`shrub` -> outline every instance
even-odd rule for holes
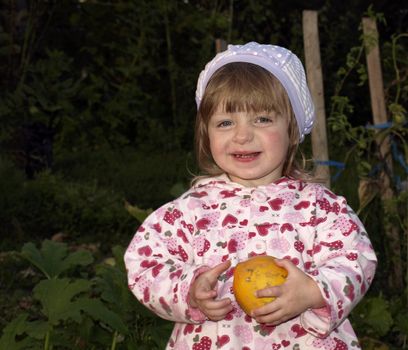
[[[6,196],[1,196],[0,205],[3,224],[0,229],[5,240],[1,243],[4,250],[17,247],[24,241],[48,238],[57,233],[61,233],[73,236],[80,240],[101,241],[108,245],[118,243],[123,233],[130,233],[134,231],[137,223],[129,216],[124,207],[124,198],[110,189],[99,187],[96,182],[72,182],[64,180],[61,175],[54,175],[47,171],[41,173],[33,180],[24,180],[17,171],[10,167],[3,166],[0,170],[0,184],[9,188],[3,192]],[[14,232],[18,232],[17,237]]]
[[[125,267],[123,261],[124,249],[116,245],[112,250],[112,256],[99,263],[95,262],[90,252],[85,250],[73,250],[67,244],[44,240],[39,250],[33,243],[24,244],[19,258],[24,258],[37,269],[32,280],[34,285],[33,292],[25,311],[19,313],[4,327],[0,342],[0,348],[12,350],[23,349],[93,349],[108,348],[113,349],[164,349],[172,324],[158,318],[137,302],[127,287]]]

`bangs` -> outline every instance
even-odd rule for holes
[[[282,114],[286,114],[290,105],[286,92],[280,82],[269,72],[260,66],[249,63],[236,62],[228,64],[222,67],[213,75],[208,84],[200,107],[204,115],[212,115],[217,108],[221,107],[223,111],[228,113],[243,112],[276,112]]]
[[[246,83],[241,85],[239,84],[228,87],[224,91],[220,91],[216,105],[221,106],[223,111],[228,113],[243,112],[259,112],[264,111],[269,112],[277,110],[274,104],[273,104],[269,94],[267,95],[263,90],[257,91],[253,88],[250,88],[248,84]]]

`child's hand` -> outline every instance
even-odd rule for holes
[[[324,307],[325,303],[320,291],[315,281],[298,268],[289,260],[276,260],[277,265],[284,267],[288,272],[288,276],[284,284],[274,287],[270,287],[257,291],[257,297],[267,297],[276,296],[275,300],[253,311],[252,316],[260,323],[264,323],[270,325],[277,325],[299,315],[300,314],[310,308],[319,308]]]
[[[227,314],[233,309],[230,298],[227,298],[216,300],[217,294],[216,288],[217,282],[217,278],[230,267],[231,263],[230,261],[226,261],[199,275],[193,283],[190,289],[190,305],[201,310],[207,317],[209,319],[213,321],[218,321],[224,319]]]

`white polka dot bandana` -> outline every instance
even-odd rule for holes
[[[303,141],[305,135],[310,133],[315,119],[315,108],[307,84],[305,72],[302,64],[297,56],[287,49],[279,46],[259,44],[255,42],[251,42],[244,45],[229,45],[227,50],[216,55],[213,60],[208,63],[200,74],[197,85],[196,96],[197,109],[199,106],[208,82],[212,75],[221,67],[229,63],[236,62],[245,62],[255,64],[260,66],[272,73],[281,83],[285,89],[290,99],[299,128],[300,137],[300,141]]]

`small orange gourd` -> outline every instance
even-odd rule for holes
[[[237,264],[234,270],[233,279],[233,291],[236,299],[241,308],[250,316],[251,311],[273,301],[276,297],[265,297],[259,298],[254,295],[256,291],[267,287],[280,285],[284,283],[288,274],[286,269],[285,269],[275,264],[275,258],[271,256],[262,255],[260,256],[256,256]]]

